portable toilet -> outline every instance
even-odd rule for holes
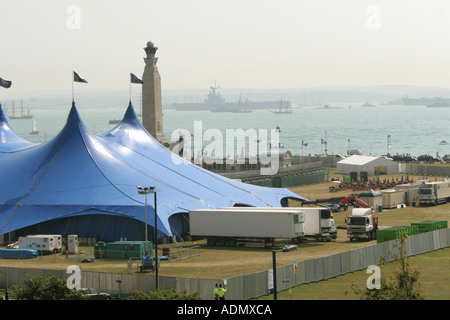
[[[68,253],[71,254],[78,254],[78,236],[76,235],[68,235]]]

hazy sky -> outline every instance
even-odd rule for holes
[[[90,83],[76,86],[91,89],[129,89],[129,72],[141,77],[144,67],[144,47],[150,39],[159,48],[157,54],[163,89],[190,88],[206,89],[215,82],[223,88],[277,89],[323,86],[356,86],[394,84],[423,85],[450,87],[450,0],[389,0],[385,1],[343,0],[98,0],[91,1],[38,0],[0,0],[0,77],[14,82],[10,89],[0,88],[0,96],[19,94],[26,91],[59,90],[71,90],[73,69]]]

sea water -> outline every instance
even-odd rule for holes
[[[254,110],[249,113],[242,113],[198,111],[180,111],[164,109],[163,126],[165,136],[169,139],[182,129],[194,134],[196,124],[201,123],[202,130],[217,129],[223,132],[224,138],[226,129],[267,130],[270,137],[270,130],[280,127],[279,140],[292,154],[305,155],[331,154],[346,155],[350,149],[359,149],[364,155],[409,154],[416,156],[427,154],[434,156],[442,156],[450,153],[450,108],[428,108],[422,105],[413,106],[397,105],[376,105],[372,107],[365,107],[361,104],[351,104],[339,103],[326,108],[322,106],[306,106],[294,107],[291,114],[276,114],[271,110]],[[37,123],[39,134],[30,135],[32,119],[8,119],[10,126],[17,134],[30,141],[40,143],[54,138],[65,125],[71,106],[69,102],[67,105],[32,107],[31,111]],[[84,125],[92,132],[97,134],[108,130],[116,126],[108,123],[112,119],[122,119],[128,106],[126,102],[122,106],[106,107],[94,107],[76,104]],[[202,144],[206,145],[211,142],[204,140]],[[140,108],[136,108],[136,113],[140,115]],[[8,112],[4,107],[4,112],[8,116]]]

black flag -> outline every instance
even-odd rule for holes
[[[5,80],[1,78],[0,79],[0,86],[1,86],[5,88],[9,88],[11,86],[12,82],[10,81]]]
[[[131,79],[131,83],[134,83],[143,84],[143,81],[138,78],[132,73],[130,73]]]
[[[74,76],[74,81],[77,82],[87,83],[87,81],[79,76],[76,72],[73,72]]]

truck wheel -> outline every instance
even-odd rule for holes
[[[207,240],[208,247],[209,246],[214,246],[218,243],[217,242],[216,238],[213,237],[209,237]]]
[[[234,238],[230,238],[228,241],[228,246],[233,247],[235,247],[237,243],[236,239]]]
[[[217,242],[218,246],[219,246],[223,247],[227,245],[227,239],[225,238],[219,238]]]

